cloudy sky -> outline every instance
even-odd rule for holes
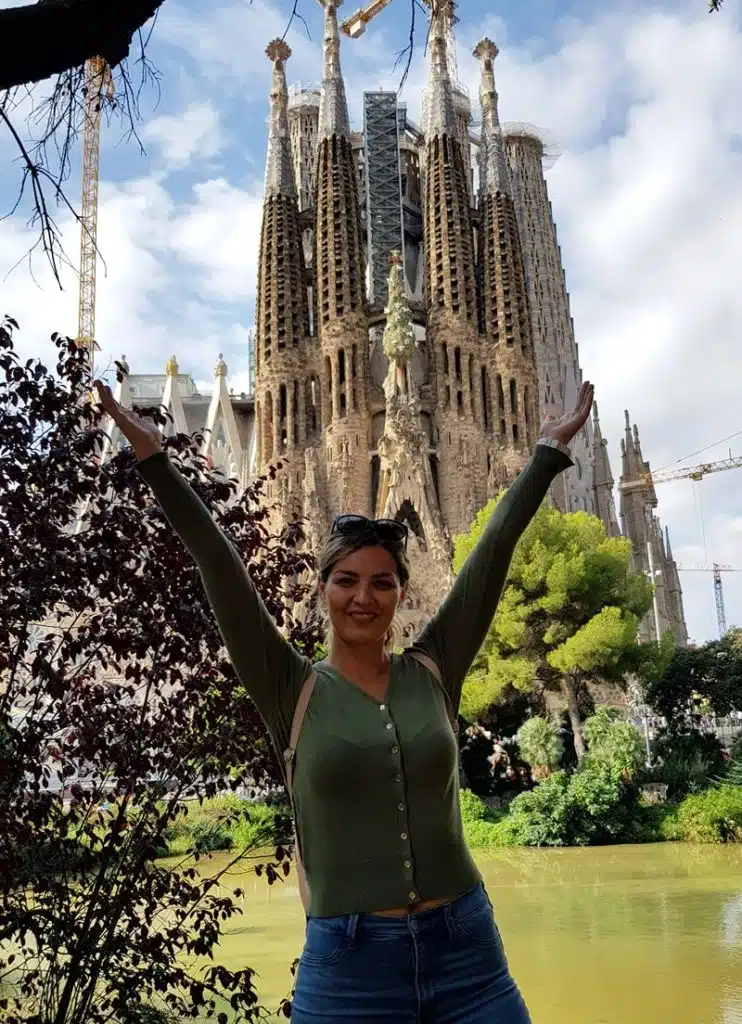
[[[644,454],[654,469],[742,454],[742,60],[742,5],[729,0],[721,14],[708,15],[705,0],[604,0],[466,0],[457,30],[459,75],[476,97],[477,71],[470,51],[481,35],[490,35],[502,50],[496,68],[502,118],[532,122],[557,139],[562,155],[548,175],[584,373],[594,384],[617,478],[625,408],[639,425]],[[99,271],[97,332],[103,365],[125,353],[134,372],[161,372],[171,352],[206,390],[219,351],[224,353],[236,391],[247,378],[246,338],[253,321],[270,66],[262,51],[269,40],[285,31],[290,0],[165,0],[148,51],[161,75],[158,89],[143,89],[139,133],[145,151],[114,122],[105,129],[102,146],[99,242],[105,264]],[[658,487],[660,517],[670,528],[676,560],[687,567],[718,562],[742,571],[742,472],[714,474],[699,485],[683,481]],[[27,228],[28,206],[0,222],[0,277],[4,311],[19,319],[23,354],[49,356],[51,331],[76,334],[76,277],[67,272],[62,293],[55,287],[42,255],[22,259],[36,236]],[[393,55],[406,44],[410,3],[394,0],[362,39],[342,45],[352,120],[360,128],[363,89],[397,86]],[[310,33],[297,21],[287,36],[294,53],[288,66],[289,81],[316,82],[321,74],[321,11],[315,0],[298,0]],[[690,636],[699,642],[717,635],[711,573],[682,574]],[[0,197],[3,214],[15,203],[19,169],[9,139],[0,132]],[[724,574],[727,621],[742,624],[742,572]],[[416,117],[426,64],[420,46],[402,97]],[[72,262],[78,262],[79,232],[61,209],[58,218]],[[77,167],[68,185],[73,200],[79,192]]]

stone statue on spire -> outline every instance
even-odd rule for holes
[[[388,282],[388,304],[385,311],[387,317],[383,335],[383,350],[389,361],[389,371],[383,387],[388,403],[394,396],[405,397],[412,395],[412,385],[410,373],[410,363],[416,347],[416,339],[412,322],[411,313],[404,291],[402,257],[398,251],[393,251],[390,257],[390,270]]]

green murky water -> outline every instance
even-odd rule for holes
[[[644,846],[557,850],[501,849],[478,856],[496,912],[512,969],[527,1000],[535,1024],[742,1024],[742,847],[699,847],[681,843]],[[231,921],[218,958],[229,967],[250,965],[258,971],[258,988],[264,1005],[274,1008],[291,987],[289,965],[301,950],[303,918],[296,887],[288,883],[271,886],[243,871],[225,878],[228,885],[245,887],[244,915]],[[225,863],[221,855],[214,855],[213,868]]]

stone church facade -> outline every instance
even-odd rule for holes
[[[483,38],[473,52],[480,63],[481,131],[473,133],[471,103],[450,66],[450,12],[440,3],[431,21],[429,75],[420,125],[411,120],[393,92],[364,95],[364,133],[351,130],[340,60],[340,38],[333,0],[321,0],[324,7],[323,74],[320,88],[288,87],[286,69],[291,52],[284,40],[273,40],[265,52],[273,67],[254,344],[254,375],[247,393],[236,395],[227,387],[227,367],[219,357],[212,395],[203,395],[172,357],[163,376],[126,374],[119,388],[120,401],[131,407],[161,403],[171,412],[174,431],[204,431],[204,454],[242,484],[280,462],[268,496],[283,519],[305,515],[311,544],[318,547],[336,514],[346,511],[402,519],[410,528],[414,584],[405,610],[407,635],[435,609],[450,582],[452,537],[468,528],[477,511],[511,481],[527,461],[545,414],[561,415],[573,403],[582,378],[560,252],[544,175],[545,145],[534,128],[500,125],[494,70],[497,46]],[[660,629],[672,628],[681,644],[686,638],[678,573],[654,514],[656,495],[647,487],[621,492],[620,524],[632,541],[636,567],[647,571],[647,541],[653,545],[655,579],[661,589]],[[596,411],[573,445],[574,468],[557,480],[550,497],[561,510],[598,513],[612,536],[620,533],[613,497],[614,482]],[[635,436],[626,436],[622,469],[626,480],[647,471]]]

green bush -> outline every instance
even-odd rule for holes
[[[259,846],[270,846],[289,842],[291,838],[290,812],[288,808],[252,802],[230,795],[206,800],[191,805],[187,814],[183,815],[170,825],[165,834],[168,849],[162,851],[162,855],[181,855],[192,852],[213,852],[218,850],[241,849]]]
[[[661,837],[656,812],[640,802],[637,790],[626,783],[620,767],[594,758],[586,758],[580,769],[571,775],[561,771],[547,778],[534,791],[518,796],[509,807],[508,826],[500,832],[513,844],[532,846],[574,846],[653,841]]]
[[[616,709],[603,706],[584,723],[584,734],[589,750],[589,758],[610,766],[627,781],[633,780],[641,770],[645,759],[645,747],[640,732],[632,723],[622,720],[619,713]]]
[[[468,845],[473,848],[500,845],[510,845],[508,817],[504,812],[491,809],[481,798],[468,789],[460,791],[460,802],[465,839]]]
[[[730,785],[718,785],[710,788],[704,792],[687,796],[667,819],[663,829],[665,838],[702,843],[719,843],[742,842],[742,787]]]
[[[681,733],[664,730],[657,738],[653,746],[653,756],[660,764],[648,775],[648,780],[668,784],[667,798],[669,802],[677,802],[689,794],[699,792],[707,788],[711,780],[723,776],[726,769],[721,745],[715,735],[695,731]]]

